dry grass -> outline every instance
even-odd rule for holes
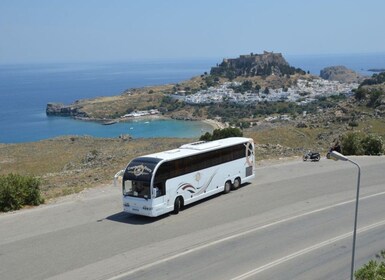
[[[377,118],[379,119],[369,119],[364,121],[359,124],[358,129],[366,133],[374,133],[381,136],[381,137],[385,139],[385,120],[381,118]]]
[[[324,129],[320,128],[297,128],[292,125],[285,126],[278,126],[261,129],[256,131],[250,130],[247,134],[254,139],[256,144],[262,144],[279,145],[301,150],[313,149],[324,150],[328,148],[330,144],[328,141],[324,141],[320,139],[320,135],[327,133]]]
[[[141,155],[175,148],[186,142],[190,142],[192,139],[142,139],[136,140],[106,139],[87,137],[68,136],[31,143],[15,144],[4,144],[0,146],[0,174],[17,173],[23,175],[31,175],[36,176],[42,179],[42,184],[41,188],[45,199],[81,191],[85,188],[112,182],[112,178],[116,172],[124,168],[131,159]]]

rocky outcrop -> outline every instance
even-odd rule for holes
[[[327,80],[338,81],[342,83],[361,83],[364,79],[365,77],[359,74],[354,71],[349,69],[344,66],[330,66],[332,67],[327,67],[321,70],[320,73],[320,77]]]
[[[69,117],[84,118],[88,118],[88,115],[77,107],[72,107],[71,105],[67,105],[60,103],[48,103],[46,107],[46,115],[49,116],[62,116]]]
[[[297,68],[291,67],[288,63],[284,58],[281,53],[266,52],[266,51],[262,54],[258,54],[242,55],[238,58],[230,59],[224,59],[221,64],[211,68],[210,75],[225,76],[229,78],[234,78],[238,76],[265,76],[272,75],[281,76],[286,74],[291,75],[296,73],[300,73],[305,74],[303,70]]]

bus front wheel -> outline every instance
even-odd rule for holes
[[[177,197],[175,200],[174,205],[174,209],[173,213],[176,214],[178,214],[182,208],[183,204],[183,201],[181,197]]]
[[[231,181],[226,181],[225,185],[224,186],[224,192],[225,194],[230,192],[231,188]]]
[[[241,180],[238,176],[237,178],[235,178],[233,186],[233,190],[235,190],[239,188],[241,184]]]

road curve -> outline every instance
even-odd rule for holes
[[[166,215],[155,219],[129,215],[121,212],[120,190],[111,187],[99,188],[73,197],[67,201],[0,215],[0,279],[212,279],[349,279],[357,171],[356,167],[347,162],[336,162],[323,159],[318,163],[294,161],[257,168],[255,181],[226,195],[220,195],[188,207],[177,215]],[[356,267],[360,266],[385,247],[385,202],[385,157],[353,157],[362,167],[361,188],[356,255]]]

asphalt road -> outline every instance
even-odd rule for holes
[[[318,163],[295,161],[256,168],[257,175],[254,182],[228,194],[214,197],[186,208],[177,215],[166,215],[155,219],[122,213],[120,190],[112,187],[97,188],[56,203],[35,208],[0,215],[0,279],[229,279],[349,279],[351,259],[357,168],[349,162],[338,162],[322,159]],[[362,166],[356,257],[356,269],[385,248],[385,157],[351,157]]]

